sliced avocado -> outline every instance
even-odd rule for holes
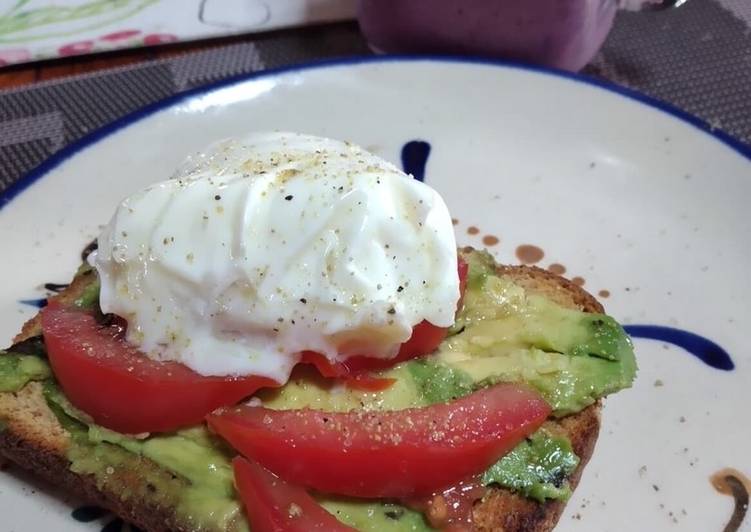
[[[428,525],[421,513],[396,504],[341,498],[332,498],[320,497],[319,501],[329,512],[336,516],[339,520],[361,532],[379,532],[385,530],[393,530],[419,532],[427,532],[435,529]]]
[[[10,353],[0,352],[0,393],[5,392],[17,392],[26,385],[29,381],[41,381],[51,377],[51,371],[48,364],[42,359],[33,355],[25,355]]]
[[[609,361],[595,357],[575,357],[533,349],[519,349],[492,356],[479,357],[467,356],[461,352],[441,352],[436,357],[437,362],[466,373],[479,388],[502,382],[524,382],[536,388],[552,407],[554,416],[558,417],[575,413],[592,404],[600,397],[617,391],[631,385],[636,369],[633,357],[626,356],[618,361]]]
[[[455,333],[446,340],[432,357],[433,361],[468,375],[476,388],[502,382],[525,382],[535,387],[551,405],[557,417],[577,412],[603,396],[630,386],[637,370],[632,344],[622,327],[612,317],[564,308],[538,295],[529,295],[511,280],[497,275],[492,257],[485,253],[472,252],[464,255],[469,265],[468,289],[465,294],[464,306],[457,319]]]
[[[341,384],[332,384],[331,380],[322,379],[312,367],[297,367],[287,384],[281,388],[265,390],[257,394],[267,408],[283,410],[309,408],[334,412],[343,412],[356,409],[383,410],[400,410],[420,406],[427,404],[419,389],[416,388],[410,375],[409,364],[402,364],[378,374],[382,377],[395,379],[395,383],[385,390],[377,392],[369,392],[350,389]]]
[[[465,294],[465,304],[457,319],[458,329],[441,350],[464,350],[479,356],[493,355],[504,349],[533,348],[575,356],[594,356],[610,360],[615,360],[632,353],[632,346],[624,330],[612,317],[602,314],[587,313],[562,307],[539,295],[527,295],[523,289],[506,278],[493,275],[486,277],[481,288],[467,290]]]
[[[541,350],[573,356],[593,356],[613,361],[630,352],[631,348],[627,335],[612,317],[600,314],[590,314],[561,307],[539,296],[530,296],[525,300],[523,309],[520,313],[475,321],[468,325],[470,332],[463,337],[469,339],[469,347],[479,342],[482,349],[482,356],[493,355],[505,349],[524,348],[536,348]]]
[[[570,442],[566,437],[554,435],[545,429],[540,429],[492,466],[484,473],[482,480],[485,485],[496,484],[516,491],[530,498],[543,502],[547,499],[567,500],[571,492],[567,478],[577,467],[579,459],[574,452]]]
[[[470,375],[460,369],[441,364],[436,364],[430,359],[423,358],[406,364],[415,386],[426,403],[431,404],[450,401],[469,394],[474,390],[474,382]]]

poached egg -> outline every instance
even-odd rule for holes
[[[456,242],[449,210],[437,192],[380,158],[350,143],[295,133],[268,132],[220,141],[186,160],[172,177],[125,198],[98,239],[98,250],[89,257],[101,280],[100,305],[103,312],[117,314],[128,321],[127,340],[151,358],[181,362],[202,375],[258,375],[285,382],[304,349],[319,352],[335,363],[355,354],[381,358],[395,357],[401,343],[409,339],[414,326],[425,320],[438,327],[452,326],[459,295]]]

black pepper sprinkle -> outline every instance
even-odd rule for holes
[[[397,292],[402,292],[404,289],[404,287],[400,285],[399,287],[398,285]]]
[[[393,307],[391,308],[387,311],[389,313],[387,314],[392,314],[392,315],[396,313],[396,311]]]
[[[306,304],[307,302],[306,298],[301,298],[300,301],[301,303]]]
[[[221,196],[217,194],[217,195],[214,196],[214,199],[218,201],[219,200],[221,199]]]
[[[288,201],[291,201],[293,199],[293,195],[286,195],[284,199]]]

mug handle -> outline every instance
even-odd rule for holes
[[[678,7],[686,3],[689,0],[618,0],[618,5],[619,9],[631,11],[658,11]]]

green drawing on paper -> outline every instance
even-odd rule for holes
[[[85,1],[75,6],[61,6],[51,5],[39,7],[27,6],[33,0],[16,0],[15,5],[0,15],[0,43],[20,43],[41,40],[46,38],[73,35],[104,26],[127,18],[160,0],[99,0]]]

